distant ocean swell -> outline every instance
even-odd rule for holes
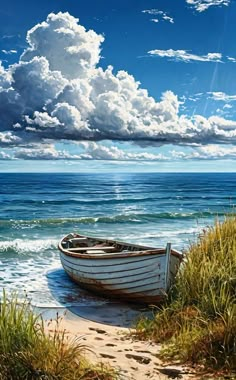
[[[42,207],[42,205],[50,205],[48,206],[59,205],[65,206],[68,205],[83,205],[94,206],[98,205],[101,206],[105,205],[134,204],[154,202],[161,202],[162,205],[164,201],[173,202],[181,200],[193,202],[201,199],[213,201],[216,198],[221,201],[225,200],[227,205],[232,202],[236,200],[236,197],[220,196],[215,197],[212,195],[209,196],[205,195],[185,195],[187,194],[172,196],[164,196],[154,197],[156,196],[148,197],[137,197],[131,198],[132,193],[131,191],[126,199],[122,197],[127,194],[121,193],[117,199],[105,199],[106,193],[101,195],[105,198],[97,200],[91,199],[81,199],[73,198],[73,194],[70,195],[70,199],[61,198],[63,199],[42,200],[20,199],[2,200],[2,204],[6,207],[9,203],[10,208],[13,201],[15,207],[19,206],[26,207],[35,206]],[[107,196],[108,198],[114,195],[109,193]],[[188,190],[188,193],[191,193],[191,190]],[[65,195],[63,193],[63,198]]]
[[[43,219],[21,220],[0,220],[0,227],[17,228],[32,228],[35,226],[46,225],[50,226],[55,225],[61,225],[69,223],[83,224],[110,223],[123,223],[130,222],[143,223],[141,222],[160,220],[160,221],[173,219],[178,220],[196,220],[204,218],[215,218],[224,216],[226,212],[203,211],[205,212],[172,212],[150,213],[136,213],[120,214],[109,216],[88,217],[74,218],[51,218]]]

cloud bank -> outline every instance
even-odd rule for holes
[[[133,76],[122,70],[114,73],[111,66],[105,69],[98,67],[101,53],[101,47],[104,37],[91,30],[86,31],[84,27],[78,24],[78,20],[67,13],[61,13],[56,14],[50,13],[45,22],[35,25],[27,34],[28,47],[23,53],[19,62],[5,69],[0,64],[0,147],[12,147],[16,146],[24,148],[34,144],[62,141],[90,141],[97,142],[103,140],[130,141],[140,146],[171,144],[188,145],[227,143],[236,143],[236,122],[217,117],[205,118],[199,115],[189,118],[185,115],[180,115],[180,102],[177,97],[172,91],[168,91],[163,94],[159,102],[149,96],[147,90],[143,89]],[[217,62],[221,59],[220,53],[212,53],[198,60],[207,60]],[[194,59],[192,54],[185,59]]]
[[[190,151],[170,150],[167,155],[161,153],[157,154],[145,152],[128,152],[115,146],[108,146],[92,142],[82,142],[78,144],[85,150],[81,154],[75,154],[69,153],[64,150],[57,150],[53,144],[36,144],[31,147],[23,148],[19,148],[10,154],[4,151],[0,151],[0,161],[9,160],[37,160],[72,161],[90,161],[88,160],[104,161],[131,162],[129,161],[150,162],[169,162],[186,160],[190,161],[200,160],[204,161],[215,160],[236,160],[236,146],[226,146],[228,147],[216,145],[200,146],[192,148]]]

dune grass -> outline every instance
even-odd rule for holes
[[[164,343],[161,356],[165,358],[203,366],[208,369],[219,371],[234,372],[236,368],[236,216],[226,216],[223,222],[216,221],[214,226],[203,231],[196,242],[190,245],[174,285],[171,290],[168,301],[161,308],[156,310],[152,319],[141,319],[137,325],[137,335],[141,338],[151,339],[154,341]]]
[[[116,373],[111,369],[101,364],[95,365],[88,362],[85,358],[87,348],[78,338],[71,340],[65,331],[60,332],[58,319],[57,326],[50,335],[46,331],[43,319],[39,316],[35,316],[26,297],[23,303],[19,303],[16,295],[11,295],[9,301],[6,294],[3,290],[0,308],[0,380],[32,380],[36,379],[53,380],[112,380],[117,378]]]

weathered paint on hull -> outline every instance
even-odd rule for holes
[[[62,265],[69,276],[82,287],[102,295],[112,298],[116,298],[129,301],[150,304],[160,303],[165,297],[167,289],[166,276],[166,256],[165,254],[128,257],[106,258],[98,260],[93,260],[92,258],[68,256],[62,252],[60,254]],[[170,269],[171,267],[171,277],[174,277],[177,271],[179,261],[177,257],[171,255]]]
[[[74,282],[75,282],[83,288],[83,289],[91,291],[96,294],[99,295],[109,298],[115,299],[128,302],[148,305],[157,304],[161,303],[165,298],[165,292],[163,295],[153,296],[149,295],[151,294],[144,294],[143,292],[134,294],[127,294],[123,291],[116,291],[108,289],[104,289],[104,287],[93,286],[90,284],[86,284],[82,283],[68,273],[68,274]]]

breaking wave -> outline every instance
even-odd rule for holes
[[[47,250],[52,249],[56,249],[58,243],[57,239],[37,239],[32,240],[24,239],[17,239],[19,238],[11,240],[0,241],[0,255],[5,254],[15,254],[26,255],[30,253],[41,253],[46,251]]]

